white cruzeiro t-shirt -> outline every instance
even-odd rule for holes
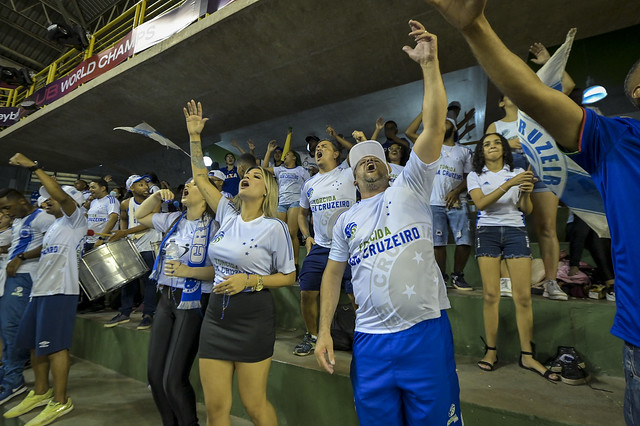
[[[446,206],[445,198],[449,192],[459,186],[464,181],[464,175],[469,173],[472,169],[471,160],[472,154],[470,149],[458,144],[451,146],[443,145],[441,152],[441,160],[440,165],[437,171],[433,185],[433,190],[431,195],[430,204],[437,206]],[[467,192],[463,191],[458,198],[461,203],[466,203],[466,198]]]
[[[108,195],[102,198],[92,200],[90,207],[87,213],[89,230],[90,229],[97,233],[103,233],[110,214],[114,213],[119,216],[120,212],[120,203],[116,198],[110,195]],[[88,236],[86,240],[89,243],[95,243],[99,237],[98,235]],[[113,229],[117,229],[117,221],[113,228]]]
[[[415,153],[411,153],[410,158],[402,172],[391,186],[382,193],[370,198],[361,200],[337,219],[334,236],[329,259],[340,262],[348,262],[352,271],[352,281],[357,308],[356,331],[377,334],[393,333],[407,329],[422,321],[440,317],[441,310],[450,308],[444,281],[435,261],[433,243],[432,216],[429,202],[434,176],[440,161],[429,164],[423,163]]]
[[[231,201],[221,196],[216,212],[216,217],[220,222],[220,227],[216,235],[211,239],[208,252],[209,261],[215,266],[215,277],[214,284],[218,285],[229,276],[240,273],[245,274],[269,275],[280,272],[287,275],[295,270],[295,266],[291,239],[286,224],[279,219],[262,216],[248,222],[244,221]]]
[[[351,207],[356,201],[356,191],[353,174],[350,168],[343,168],[344,164],[326,173],[318,173],[304,183],[300,196],[300,206],[311,211],[313,219],[314,237],[316,244],[326,248],[331,247],[332,234],[335,222],[340,214]]]
[[[133,234],[127,235],[134,243],[138,251],[141,252],[152,251],[153,249],[151,245],[152,242],[158,242],[162,240],[162,234],[155,229],[146,229],[146,230]],[[141,204],[137,203],[133,197],[131,197],[128,205],[128,209],[127,213],[128,217],[128,230],[137,226],[140,225],[135,216],[135,212]]]
[[[199,220],[187,220],[186,217],[179,221],[176,231],[167,239],[164,247],[160,248],[163,253],[167,246],[173,238],[180,251],[179,261],[184,264],[188,265],[189,257],[189,249],[193,240],[193,236],[198,224]],[[163,233],[168,232],[174,222],[182,213],[180,212],[174,212],[170,213],[157,213],[152,216],[152,222],[155,229]],[[184,289],[185,278],[181,277],[169,277],[164,274],[164,262],[160,262],[158,266],[159,270],[158,281],[158,285],[162,285],[177,288]],[[202,293],[211,293],[213,285],[213,281],[202,281],[201,284]],[[212,236],[217,232],[219,225],[215,220],[212,220],[209,236],[211,241]],[[207,256],[204,266],[212,266]]]
[[[54,216],[46,213],[44,210],[37,209],[31,214],[35,216],[28,226],[22,226],[28,220],[31,215],[21,218],[14,218],[12,225],[12,241],[7,258],[12,259],[18,254],[32,250],[42,245],[43,238],[44,234],[55,220]],[[17,270],[17,273],[29,273],[32,280],[35,280],[38,267],[39,258],[33,258],[31,259],[25,259]]]
[[[299,201],[301,192],[301,189],[304,182],[310,178],[309,173],[303,167],[299,166],[292,168],[287,168],[284,166],[273,167],[274,174],[278,182],[279,190],[279,194],[278,205],[288,205]]]
[[[478,210],[477,226],[504,226],[521,227],[525,226],[524,218],[524,214],[516,208],[520,196],[520,192],[518,186],[512,187],[494,203],[488,206],[483,210]],[[509,171],[509,167],[505,165],[504,168],[497,172],[492,172],[485,166],[482,173],[478,176],[474,171],[470,172],[467,178],[467,187],[469,192],[479,187],[484,195],[486,195],[492,192],[505,182],[520,173],[525,171],[521,168],[516,168],[512,171]]]
[[[81,255],[88,228],[88,222],[81,209],[77,207],[71,216],[66,216],[63,211],[63,216],[55,220],[44,236],[40,260],[38,264],[37,277],[33,285],[31,295],[33,297],[59,294],[70,295],[79,295],[79,285],[78,262]]]

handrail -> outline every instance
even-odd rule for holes
[[[76,66],[96,53],[111,48],[124,38],[129,31],[149,20],[184,3],[184,0],[158,0],[149,5],[149,0],[141,0],[132,6],[93,34],[89,40],[89,46],[83,52],[73,48],[67,51],[48,66],[35,74],[32,85],[28,87],[23,86],[13,89],[0,88],[0,105],[11,106],[19,106],[23,100],[38,90],[70,73]]]

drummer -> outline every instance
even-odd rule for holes
[[[174,195],[170,190],[162,189],[150,195],[136,210],[135,216],[138,223],[165,233],[152,275],[157,281],[161,293],[154,319],[149,345],[147,374],[153,397],[164,425],[198,425],[195,394],[189,380],[189,374],[198,349],[198,342],[203,315],[208,303],[213,284],[214,269],[207,257],[209,237],[215,235],[219,227],[199,190],[190,179],[185,185],[181,201],[186,208],[186,212],[155,213],[162,202],[174,200]],[[167,255],[176,255],[178,260],[164,261],[167,248],[173,249]]]
[[[107,182],[102,179],[95,179],[90,182],[89,188],[91,195],[85,204],[88,208],[87,214],[89,226],[89,229],[93,231],[93,235],[87,237],[85,247],[85,252],[97,247],[107,240],[112,229],[116,228],[120,212],[120,204],[118,200],[109,194]]]
[[[35,385],[22,402],[4,414],[6,418],[17,417],[37,407],[46,406],[30,423],[37,424],[47,424],[73,410],[73,403],[67,394],[67,384],[70,365],[69,349],[71,345],[79,290],[78,281],[78,259],[88,228],[87,220],[80,208],[84,200],[82,193],[71,186],[62,187],[33,161],[18,152],[9,160],[11,164],[34,170],[36,175],[43,185],[40,189],[40,195],[48,199],[45,203],[46,212],[56,217],[43,239],[40,261],[38,263],[37,276],[31,291],[31,297],[20,323],[16,347],[31,349],[31,360],[35,377]],[[49,370],[53,378],[53,389],[49,386]]]
[[[120,230],[114,231],[113,235],[109,238],[109,242],[115,241],[127,236],[132,240],[147,266],[152,269],[154,261],[153,243],[161,242],[162,237],[160,232],[139,223],[135,217],[135,212],[145,199],[150,196],[149,185],[141,175],[131,175],[126,182],[126,189],[132,193],[132,197],[124,200],[120,205]],[[121,289],[121,303],[120,312],[103,326],[110,328],[130,321],[130,315],[132,311],[134,295],[139,283],[143,293],[143,314],[142,321],[138,324],[137,330],[150,329],[156,305],[156,283],[146,275],[143,276],[124,285]],[[153,212],[160,213],[160,204]]]

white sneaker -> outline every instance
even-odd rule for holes
[[[511,282],[510,278],[500,278],[500,295],[503,297],[512,297],[512,289]]]
[[[607,301],[615,302],[616,300],[616,298],[614,290],[614,285],[610,285],[612,286],[607,287],[605,291],[605,296]]]
[[[556,280],[547,280],[544,284],[544,291],[543,296],[552,300],[562,300],[564,301],[568,300],[568,296],[558,285]]]

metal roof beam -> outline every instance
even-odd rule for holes
[[[30,64],[36,65],[35,69],[40,70],[46,68],[46,65],[41,63],[18,52],[1,44],[0,45],[0,50],[4,50],[6,52],[19,58],[25,62],[32,63]]]
[[[64,49],[60,46],[18,25],[1,17],[0,18],[0,22],[5,24],[16,30],[17,30],[46,46],[59,52],[60,53],[64,52]]]

